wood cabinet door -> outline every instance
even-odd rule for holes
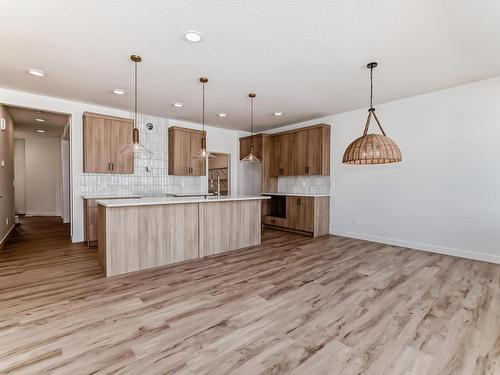
[[[313,232],[314,230],[314,197],[293,196],[289,196],[287,208],[288,208],[288,219],[290,228],[293,229],[302,231]]]
[[[190,175],[191,169],[191,142],[190,131],[179,129],[169,129],[168,158],[169,172],[168,170],[169,175],[184,176]]]
[[[83,125],[84,170],[85,173],[109,173],[111,169],[110,165],[111,161],[110,148],[110,136],[111,120],[97,117],[85,116],[84,115]]]
[[[134,157],[133,153],[121,153],[122,150],[132,143],[133,123],[115,120],[111,120],[110,125],[110,151],[111,173],[122,174],[134,174]]]
[[[200,132],[190,132],[190,161],[191,169],[189,175],[198,176],[202,176],[206,175],[206,165],[207,159],[192,159],[201,149],[202,141],[203,136],[204,138],[204,133]]]
[[[308,131],[298,131],[293,133],[293,146],[294,150],[293,161],[292,175],[296,176],[307,175],[309,170],[308,165]]]
[[[270,142],[271,152],[270,175],[274,177],[278,176],[283,175],[283,169],[281,165],[282,153],[282,135],[277,135],[275,136],[271,136]]]
[[[329,133],[329,129],[319,127],[307,130],[308,135],[307,140],[307,175],[329,175],[329,161],[330,155],[329,150],[330,144]]]
[[[250,150],[250,146],[251,142],[250,138],[243,138],[245,139],[240,139],[240,160],[241,160],[247,156],[249,154]]]
[[[295,155],[294,144],[294,133],[286,133],[281,136],[282,138],[282,145],[281,160],[280,164],[283,172],[282,175],[287,176],[293,176],[293,172],[294,172],[293,168]]]

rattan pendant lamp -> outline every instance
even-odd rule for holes
[[[205,122],[205,85],[208,81],[208,77],[202,77],[198,80],[202,83],[202,128],[204,136],[201,140],[201,148],[193,157],[193,159],[216,159],[215,155],[207,151],[206,143],[205,128],[204,130]]]
[[[138,63],[142,61],[141,56],[137,55],[131,55],[130,58],[134,65],[134,120],[132,136],[132,142],[122,149],[120,152],[124,154],[129,153],[141,153],[147,156],[151,157],[153,154],[153,152],[140,143],[139,134],[139,130],[137,126],[138,110]]]
[[[260,162],[260,160],[256,157],[254,153],[253,134],[254,113],[254,99],[257,95],[254,93],[249,93],[248,96],[250,97],[251,101],[251,130],[250,147],[250,151],[248,155],[242,159],[242,161],[249,162]]]
[[[370,70],[370,106],[364,130],[363,135],[355,140],[349,145],[344,153],[342,161],[345,164],[365,165],[374,164],[382,164],[400,162],[402,159],[401,151],[394,141],[387,137],[376,114],[373,105],[373,69],[378,66],[376,62],[370,62],[367,66]],[[382,134],[368,134],[368,130],[370,123],[372,116],[381,130]]]

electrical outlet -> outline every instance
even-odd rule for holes
[[[0,131],[2,131],[6,130],[6,122],[5,118],[0,118]]]
[[[5,162],[3,159],[1,162],[1,166],[4,167],[5,167]]]
[[[354,226],[359,226],[360,222],[359,217],[356,217],[352,219],[352,222]]]
[[[5,222],[6,222],[6,226],[10,225],[9,224],[9,219],[7,216]]]

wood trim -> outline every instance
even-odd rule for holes
[[[308,130],[316,128],[325,128],[330,129],[331,127],[330,125],[322,123],[314,125],[313,125],[285,131],[277,133],[273,133],[269,135],[274,136],[283,135],[285,134],[294,133],[296,132]]]
[[[133,124],[134,123],[134,119],[120,117],[102,114],[95,113],[91,112],[84,112],[83,115],[83,117],[92,117],[105,119],[114,121],[118,120],[119,121],[131,123]]]
[[[186,131],[197,133],[203,133],[206,137],[206,131],[199,130],[195,129],[182,127],[176,126],[172,126],[167,129]]]
[[[7,232],[3,239],[0,242],[0,250],[2,249],[5,243],[12,232],[15,226],[15,223],[13,223],[11,227]]]
[[[330,197],[314,197],[314,227],[313,236],[317,237],[329,234],[330,228]]]

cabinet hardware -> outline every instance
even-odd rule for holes
[[[108,166],[108,171],[111,171],[111,163],[108,163],[107,168]]]
[[[307,165],[305,168],[305,173],[308,174],[309,172],[309,168]]]
[[[114,163],[111,163],[111,171],[114,171]]]

